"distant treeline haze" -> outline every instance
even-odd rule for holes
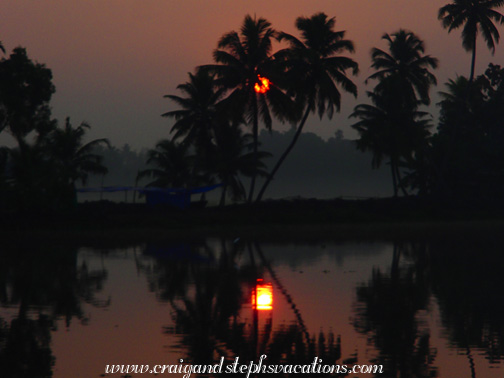
[[[326,141],[316,134],[307,132],[301,135],[297,146],[274,181],[266,198],[280,198],[293,197],[316,198],[355,197],[381,197],[393,195],[389,171],[384,167],[373,169],[370,164],[371,154],[358,151],[353,140],[344,139],[342,133]],[[104,157],[103,163],[109,171],[105,176],[92,176],[89,180],[87,187],[116,186],[132,186],[145,184],[144,180],[137,182],[137,172],[147,168],[147,150],[133,151],[127,144],[120,148],[115,147],[109,148],[101,147],[96,151]],[[271,134],[265,131],[260,134],[259,139],[262,149],[269,152],[274,156],[279,156],[291,140],[294,129],[286,132],[273,131]],[[114,194],[106,193],[101,196],[103,199],[123,201],[125,197],[123,193]],[[80,194],[79,200],[94,200],[100,198],[100,194]],[[264,159],[268,170],[274,165],[274,157]],[[215,200],[220,193],[218,189],[207,196],[210,201]],[[128,194],[128,201],[132,201],[132,196]]]

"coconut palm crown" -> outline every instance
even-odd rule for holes
[[[504,24],[504,16],[494,9],[504,5],[504,0],[453,0],[453,3],[448,4],[439,9],[438,17],[442,22],[443,27],[450,32],[455,29],[462,27],[462,44],[465,50],[472,52],[471,71],[469,81],[471,84],[474,78],[476,54],[476,44],[478,32],[480,32],[492,54],[495,52],[495,47],[500,38],[499,32],[494,23]]]
[[[103,144],[110,146],[109,141],[103,138],[93,140],[87,143],[83,143],[84,136],[90,127],[87,123],[83,122],[78,127],[73,128],[68,117],[65,123],[65,128],[56,128],[48,134],[47,145],[56,164],[56,168],[59,172],[59,177],[73,187],[78,180],[85,184],[89,174],[105,174],[108,170],[102,163],[103,157],[97,154],[93,151],[98,145]]]
[[[207,152],[213,138],[212,134],[218,122],[218,103],[223,95],[224,89],[216,89],[214,85],[213,77],[200,69],[196,74],[189,73],[189,81],[183,84],[178,85],[177,89],[184,93],[184,97],[173,95],[165,95],[164,97],[169,99],[181,107],[181,109],[170,111],[161,115],[165,117],[175,118],[175,122],[171,130],[174,140],[183,139],[182,143],[186,145],[194,145],[203,155]]]
[[[222,102],[236,119],[244,118],[246,122],[252,126],[253,144],[253,152],[257,159],[259,121],[262,121],[267,129],[271,129],[273,116],[281,121],[297,119],[296,109],[290,98],[282,89],[285,84],[285,78],[277,69],[276,63],[272,58],[272,41],[276,32],[271,26],[270,22],[263,18],[253,18],[247,14],[239,32],[233,31],[224,34],[218,43],[218,47],[213,54],[216,64],[201,66],[200,69],[216,75],[216,85],[227,90],[230,95]],[[256,85],[261,85],[261,78],[266,78],[270,81],[269,90],[262,92],[255,91]],[[251,179],[249,195],[249,201],[252,201],[255,182],[255,174]]]
[[[377,70],[374,74],[370,75],[367,80],[376,79],[382,82],[386,79],[394,80],[405,101],[409,101],[414,106],[419,99],[423,104],[429,105],[430,101],[429,94],[430,86],[437,84],[436,78],[429,70],[429,68],[435,69],[438,65],[438,60],[428,55],[423,55],[425,51],[425,47],[423,41],[412,32],[401,29],[391,35],[387,33],[381,37],[388,42],[389,48],[388,52],[374,47],[371,52],[372,62],[371,67]],[[386,87],[379,83],[375,90],[379,91]]]
[[[323,13],[316,13],[311,18],[299,17],[296,21],[296,28],[301,32],[301,40],[287,33],[279,33],[278,40],[288,42],[290,47],[275,54],[275,60],[280,62],[291,85],[289,93],[295,97],[299,108],[304,110],[304,114],[299,123],[294,138],[276,164],[260,191],[256,201],[261,200],[263,194],[281,165],[296,143],[310,113],[317,112],[321,119],[325,114],[331,119],[335,111],[340,111],[341,95],[338,85],[345,91],[356,96],[358,87],[347,77],[347,70],[351,70],[354,75],[358,73],[358,64],[350,58],[340,55],[345,52],[354,52],[354,45],[352,41],[345,39],[345,31],[334,31],[336,20]]]
[[[335,110],[339,112],[341,103],[341,95],[337,83],[347,92],[357,96],[357,86],[346,76],[346,71],[350,70],[355,75],[358,71],[358,64],[350,58],[339,55],[345,52],[354,53],[354,45],[352,41],[345,39],[345,31],[334,31],[336,18],[329,18],[325,13],[316,13],[311,18],[299,17],[296,21],[296,28],[301,32],[301,40],[292,35],[283,32],[278,35],[278,41],[286,40],[290,45],[290,47],[275,54],[277,57],[285,59],[287,66],[294,78],[298,97],[302,96],[306,104],[306,110],[312,112],[317,111],[321,119],[325,113],[331,119]]]

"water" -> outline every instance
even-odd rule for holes
[[[503,358],[504,321],[502,268],[504,261],[499,242],[486,239],[460,239],[454,240],[427,240],[412,242],[362,242],[299,244],[259,243],[236,240],[209,239],[190,243],[184,241],[138,245],[125,248],[91,248],[54,243],[34,246],[29,244],[4,247],[0,254],[0,377],[119,377],[125,374],[105,374],[105,365],[126,364],[154,365],[183,363],[208,364],[225,355],[228,364],[238,355],[243,363],[258,359],[261,354],[267,354],[266,363],[311,363],[316,355],[328,364],[383,364],[385,372],[376,377],[504,377]],[[253,310],[252,295],[259,279],[273,287],[273,310]],[[350,375],[370,378],[374,374]]]

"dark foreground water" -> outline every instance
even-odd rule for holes
[[[209,239],[190,243],[182,241],[139,245],[126,248],[92,248],[53,243],[33,245],[26,242],[0,250],[0,377],[128,377],[155,376],[150,374],[106,374],[106,364],[147,365],[187,363],[208,364],[224,356],[228,365],[238,356],[240,364],[255,360],[262,354],[268,355],[265,363],[311,364],[315,356],[323,360],[323,364],[382,364],[384,374],[349,375],[363,377],[438,377],[451,378],[474,377],[503,377],[504,337],[504,256],[501,242],[485,238],[465,238],[462,234],[455,240],[426,240],[418,242],[321,242],[313,244],[280,244],[248,242],[240,239],[230,240]],[[252,301],[254,291],[262,294],[259,284],[271,285],[273,293],[272,309],[254,311]],[[179,378],[183,374],[159,374]]]

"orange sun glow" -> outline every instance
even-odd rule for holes
[[[252,303],[253,309],[262,310],[273,310],[273,290],[271,282],[266,284],[262,283],[262,279],[258,279],[258,281],[252,295]]]
[[[263,94],[267,92],[270,88],[270,86],[271,82],[266,78],[262,77],[259,75],[258,74],[258,79],[260,83],[256,83],[254,86],[254,88],[257,93],[261,93]]]

